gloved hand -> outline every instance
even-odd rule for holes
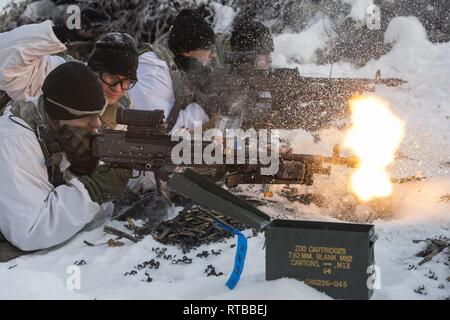
[[[130,169],[110,168],[106,166],[100,166],[91,175],[84,175],[78,178],[85,186],[92,200],[93,201],[102,204],[120,198],[123,194],[130,178],[132,177],[132,170]]]
[[[63,126],[58,132],[56,138],[57,141],[65,152],[68,159],[71,163],[69,170],[73,173],[79,176],[84,175],[88,175],[94,172],[98,164],[98,158],[94,157],[92,151],[92,142],[95,136],[95,133],[88,131],[84,129],[66,126]]]
[[[86,8],[81,11],[81,29],[68,29],[66,23],[57,25],[53,27],[53,30],[58,39],[63,43],[78,41],[92,41],[99,36],[107,31],[107,27],[110,21],[110,18],[108,14],[102,10],[90,8]]]

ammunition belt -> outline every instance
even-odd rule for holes
[[[186,253],[193,249],[203,245],[212,243],[223,242],[227,239],[234,236],[228,232],[217,226],[216,220],[211,215],[231,226],[235,229],[242,230],[246,229],[243,225],[230,218],[217,213],[211,213],[195,207],[182,210],[175,219],[161,222],[156,226],[145,226],[139,230],[135,230],[138,236],[152,235],[154,239],[165,245],[171,245],[178,246]]]

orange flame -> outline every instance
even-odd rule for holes
[[[360,200],[366,202],[379,197],[387,197],[391,195],[393,188],[387,169],[390,164],[394,161],[396,152],[404,136],[404,123],[394,114],[390,110],[387,103],[373,96],[362,96],[353,98],[350,102],[350,106],[352,114],[352,126],[345,136],[344,147],[349,149],[360,159],[360,166],[356,172],[352,175],[352,191],[358,196]]]

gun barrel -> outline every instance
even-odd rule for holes
[[[395,78],[385,78],[387,79],[383,79],[375,80],[376,85],[378,83],[380,83],[390,87],[395,87],[401,85],[405,83],[407,83],[407,81],[401,79]]]
[[[360,85],[358,86],[364,85],[366,86],[372,84],[381,84],[392,87],[401,85],[402,84],[407,83],[407,81],[401,79],[395,78],[374,79],[360,78],[325,78],[305,77],[301,77],[298,79],[307,84],[317,84],[341,86],[346,85]]]
[[[355,168],[359,166],[359,159],[353,156],[343,157],[340,156],[341,152],[341,146],[338,144],[333,147],[333,153],[332,157],[321,156],[317,155],[307,154],[295,154],[290,152],[286,153],[282,156],[283,160],[289,160],[302,162],[309,163],[310,166],[318,167],[322,167],[324,163],[335,165],[345,166],[351,168]]]
[[[355,157],[331,157],[327,162],[332,164],[337,165],[345,166],[351,168],[357,168],[359,165],[359,160]]]

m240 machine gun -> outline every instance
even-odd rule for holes
[[[405,81],[394,78],[381,79],[381,73],[378,71],[374,79],[354,78],[341,78],[309,77],[302,76],[297,69],[278,68],[269,70],[259,70],[253,69],[244,71],[222,70],[216,70],[211,72],[208,77],[200,76],[198,80],[194,72],[192,83],[197,84],[198,88],[193,90],[199,92],[201,103],[209,115],[216,114],[233,114],[242,112],[243,127],[289,129],[302,128],[308,130],[316,130],[333,120],[346,115],[348,111],[348,102],[353,96],[367,92],[373,92],[377,85],[392,87],[401,86]]]
[[[241,184],[299,184],[312,185],[315,174],[327,175],[331,174],[331,167],[325,165],[332,164],[353,167],[358,166],[358,161],[351,157],[341,157],[339,149],[335,149],[332,157],[303,154],[295,154],[291,152],[281,152],[278,158],[279,164],[278,171],[272,175],[262,175],[261,169],[268,166],[258,163],[252,164],[247,157],[245,163],[229,163],[225,161],[221,163],[208,164],[191,161],[187,163],[173,163],[172,150],[181,142],[172,140],[171,136],[165,135],[165,126],[163,122],[164,115],[162,111],[125,110],[120,108],[117,113],[117,123],[127,125],[127,131],[111,130],[107,129],[96,136],[93,143],[93,154],[106,164],[112,167],[129,168],[139,171],[153,171],[157,180],[161,167],[170,171],[173,166],[216,169],[225,178],[225,182],[229,187]],[[208,141],[200,141],[201,153],[214,142]],[[193,160],[197,154],[194,149],[191,155]]]

